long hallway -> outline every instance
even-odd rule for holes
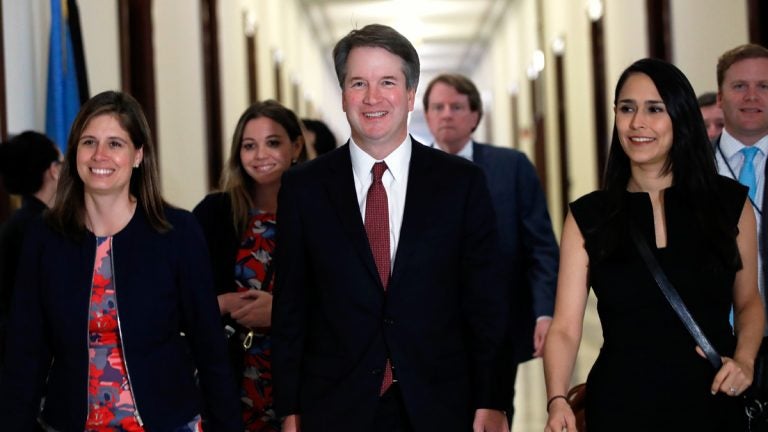
[[[620,72],[632,61],[658,53],[653,41],[664,42],[663,54],[689,77],[697,93],[716,90],[715,67],[718,56],[727,49],[749,41],[766,44],[765,25],[767,0],[671,0],[667,2],[610,0],[288,0],[78,0],[91,95],[111,88],[133,93],[153,116],[150,121],[158,149],[163,194],[173,205],[190,210],[216,186],[239,114],[255,100],[276,99],[303,117],[324,120],[343,144],[350,135],[329,50],[341,34],[372,22],[382,22],[403,30],[440,30],[412,35],[422,61],[422,78],[408,129],[419,139],[430,143],[421,98],[430,76],[443,72],[461,72],[472,78],[482,94],[484,116],[474,135],[477,140],[523,151],[539,169],[556,235],[560,233],[567,203],[599,187],[600,151],[606,149],[613,125],[613,87]],[[49,51],[50,0],[0,1],[0,15],[5,41],[3,94],[6,110],[0,107],[0,135],[14,135],[26,130],[45,130],[47,56]],[[543,364],[539,358],[522,364],[517,375],[514,432],[542,432],[547,418]],[[583,382],[602,345],[602,333],[596,311],[596,299],[590,294],[573,384]],[[9,215],[11,202],[0,183],[0,222]],[[400,20],[404,10],[411,20]]]

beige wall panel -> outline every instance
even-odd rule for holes
[[[483,82],[483,93],[489,95],[484,102],[485,115],[491,120],[491,133],[488,139],[495,145],[505,147],[512,147],[511,136],[512,126],[510,121],[511,117],[511,107],[509,101],[509,84],[503,84],[515,81],[513,70],[513,58],[517,58],[508,35],[509,29],[503,26],[495,32],[493,51],[493,82]]]
[[[349,137],[349,127],[342,109],[341,100],[341,93],[333,66],[331,49],[320,46],[317,38],[310,27],[306,22],[306,16],[301,15],[302,22],[297,30],[299,43],[297,51],[300,53],[298,61],[298,71],[297,75],[301,81],[303,91],[302,100],[310,100],[316,111],[314,116],[324,121],[334,133],[338,142],[343,142]],[[302,112],[302,116],[307,116],[312,113]],[[423,83],[421,87],[427,84]]]
[[[671,2],[673,29],[672,33],[674,62],[688,77],[697,94],[717,90],[716,73],[717,58],[725,51],[738,45],[748,42],[747,2],[727,2],[719,0],[676,0]]]
[[[200,7],[190,7],[188,0],[164,0],[153,2],[157,120],[157,135],[159,141],[163,194],[171,203],[189,210],[200,201],[207,192],[205,127],[201,40]]]
[[[538,48],[536,38],[536,9],[534,0],[521,0],[517,6],[516,17],[514,24],[518,30],[518,44],[517,48],[520,72],[518,101],[519,141],[519,149],[527,154],[530,160],[534,161],[534,151],[533,147],[535,127],[531,111],[532,103],[530,87],[530,81],[527,75],[527,69],[531,62],[534,50]]]
[[[475,140],[503,147],[511,147],[511,127],[510,118],[511,108],[509,104],[509,91],[511,84],[516,82],[516,67],[519,63],[520,52],[518,48],[519,42],[517,33],[511,30],[516,24],[510,24],[510,20],[514,20],[514,15],[508,9],[498,29],[493,34],[488,49],[470,78],[475,84],[480,92],[483,104],[483,117],[476,130],[472,135]]]
[[[271,33],[270,25],[274,26],[277,18],[273,16],[275,7],[274,2],[270,0],[256,1],[257,7],[257,37],[258,57],[257,61],[258,71],[258,94],[260,100],[273,99],[276,95],[274,87],[274,52],[275,48],[272,41],[274,38]]]
[[[648,56],[648,48],[646,22],[647,17],[645,1],[605,0],[604,25],[605,45],[607,65],[606,69],[611,105],[613,97],[613,89],[619,76],[624,69],[635,61]]]
[[[118,12],[118,0],[78,0],[81,22],[81,26],[89,84],[89,88],[91,96],[107,90],[121,90],[121,72]]]
[[[549,45],[546,51],[550,60],[550,75],[554,81],[552,48],[551,44],[556,37],[562,37],[565,44],[563,56],[565,101],[556,101],[556,89],[553,83],[548,89],[548,112],[551,140],[550,154],[555,156],[558,160],[551,163],[554,167],[559,167],[559,150],[557,147],[556,102],[564,104],[567,121],[567,130],[568,160],[570,179],[569,202],[597,188],[597,177],[594,123],[592,52],[590,41],[591,25],[583,3],[564,0],[551,0],[546,3],[546,37]],[[552,209],[553,219],[560,220],[559,213]],[[556,232],[560,231],[562,225],[556,223]]]
[[[283,10],[282,6],[283,0],[260,0],[265,12],[264,33],[264,39],[265,47],[264,52],[269,58],[264,64],[268,71],[265,76],[268,77],[269,87],[262,99],[270,98],[274,99],[277,98],[276,86],[277,80],[275,73],[275,65],[277,61],[283,64],[280,80],[283,97],[285,97],[285,92],[284,88],[286,79],[284,64],[285,60],[285,47],[281,37],[281,27],[286,24],[282,21]]]
[[[606,0],[604,20],[606,67],[606,89],[607,121],[608,129],[602,133],[607,134],[609,144],[613,125],[613,101],[615,86],[622,71],[634,61],[648,56],[648,50],[646,20],[646,8],[645,1]]]
[[[13,1],[3,0],[3,31],[5,50],[6,93],[8,132],[14,134],[29,129],[44,131],[45,125],[45,107],[49,30],[50,24],[50,9],[47,0]]]
[[[301,25],[299,21],[301,17],[296,0],[283,1],[283,25],[280,26],[281,36],[285,52],[286,61],[285,66],[284,89],[285,99],[284,104],[300,116],[301,112],[302,89],[305,84],[302,77],[301,62],[301,51],[299,47],[299,39],[298,35]],[[298,99],[298,105],[295,104]]]
[[[591,63],[592,49],[590,41],[591,24],[580,4],[570,6],[574,19],[568,20],[565,44],[564,62],[565,66],[566,109],[568,134],[567,139],[569,152],[570,182],[569,196],[571,201],[597,188],[597,159],[595,146],[596,136],[594,128],[594,98],[593,71]]]
[[[244,15],[249,9],[249,5],[239,0],[221,0],[218,4],[219,52],[220,84],[222,103],[222,152],[224,165],[228,159],[231,141],[237,121],[249,104],[245,34],[245,22]]]

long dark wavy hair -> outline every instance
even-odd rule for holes
[[[57,196],[54,204],[46,219],[54,229],[69,237],[79,238],[85,233],[85,217],[84,184],[77,171],[77,153],[80,137],[90,121],[99,116],[106,115],[113,116],[130,137],[136,149],[143,149],[143,156],[141,164],[132,170],[129,187],[130,193],[137,199],[139,209],[144,212],[151,226],[158,232],[167,232],[171,227],[164,214],[166,204],[161,196],[156,154],[147,120],[139,103],[131,96],[125,93],[113,91],[106,91],[92,97],[82,106],[71,127],[65,158],[59,179]]]
[[[221,190],[228,194],[231,201],[233,217],[232,221],[239,238],[248,226],[249,212],[254,206],[251,194],[254,188],[254,180],[247,174],[241,160],[240,153],[245,128],[249,121],[263,117],[269,118],[279,124],[285,129],[292,144],[302,145],[302,154],[304,154],[303,144],[304,140],[299,120],[295,113],[275,100],[268,100],[261,102],[257,102],[245,110],[238,121],[232,138],[229,157],[224,169],[221,181]],[[300,162],[301,157],[293,163]]]
[[[695,221],[709,237],[714,249],[718,253],[725,268],[732,269],[740,268],[741,262],[736,241],[736,232],[728,227],[718,185],[718,176],[713,149],[709,140],[694,90],[685,75],[674,65],[658,59],[647,58],[636,61],[621,74],[615,89],[614,106],[618,100],[619,94],[629,76],[642,73],[652,80],[665,105],[673,126],[673,142],[661,174],[672,174],[672,182],[689,207],[693,209]],[[630,160],[622,148],[615,123],[602,188],[609,196],[609,211],[604,228],[606,234],[602,237],[600,250],[603,257],[614,251],[620,238],[618,230],[625,229],[629,215],[622,197],[631,176]]]

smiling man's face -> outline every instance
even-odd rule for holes
[[[752,145],[768,133],[768,58],[749,58],[737,62],[730,66],[725,72],[722,85],[718,94],[718,102],[723,111],[726,130],[745,145]]]

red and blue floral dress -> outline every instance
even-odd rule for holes
[[[243,403],[243,420],[247,431],[256,432],[280,431],[281,425],[273,407],[273,398],[271,356],[271,337],[269,328],[252,329],[250,347],[244,351],[244,368],[241,380],[241,399]],[[235,273],[236,290],[241,293],[252,289],[265,291],[271,294],[273,290],[273,278],[272,258],[275,246],[276,226],[275,214],[253,210],[236,256]]]
[[[97,245],[92,284],[88,328],[89,373],[88,380],[88,414],[85,427],[86,432],[144,431],[136,406],[128,377],[121,338],[116,291],[113,271],[112,236],[108,237],[97,237]],[[199,415],[187,424],[178,428],[175,432],[202,432],[201,419]]]

